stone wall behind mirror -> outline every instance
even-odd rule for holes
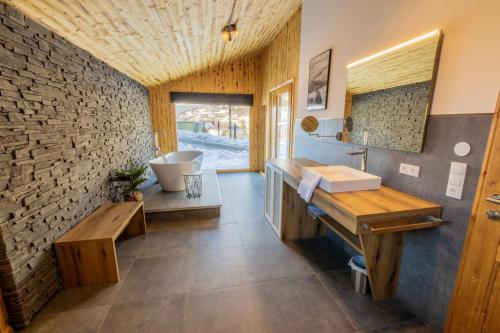
[[[421,152],[423,148],[426,127],[431,105],[433,89],[437,71],[442,35],[441,30],[437,30],[382,52],[375,56],[366,58],[348,65],[348,78],[345,113],[344,117],[352,119],[352,128],[344,127],[344,141],[352,143],[376,147],[415,152]]]

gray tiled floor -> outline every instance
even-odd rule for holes
[[[117,249],[122,280],[119,284],[61,290],[35,318],[33,322],[24,332],[68,332],[95,333],[132,332],[156,333],[171,332],[257,332],[403,332],[427,332],[431,331],[396,301],[373,302],[369,296],[361,296],[353,292],[349,283],[349,272],[346,267],[348,256],[326,238],[285,243],[280,242],[263,217],[263,177],[255,173],[219,175],[223,204],[220,218],[200,221],[149,224],[147,235],[119,241]]]

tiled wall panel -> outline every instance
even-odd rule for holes
[[[416,153],[376,148],[369,148],[367,172],[382,176],[384,184],[405,192],[436,202],[443,206],[443,217],[449,224],[435,229],[407,232],[405,238],[404,254],[397,297],[424,321],[439,328],[444,324],[455,280],[464,240],[468,224],[492,116],[486,114],[466,115],[430,116],[423,153]],[[360,158],[347,157],[346,153],[355,150],[358,146],[339,142],[332,138],[315,138],[302,131],[299,119],[296,124],[295,149],[295,157],[304,157],[328,164],[343,164],[356,168],[360,167]],[[445,196],[451,161],[467,163],[467,175],[462,199],[458,200]],[[342,119],[322,119],[318,133],[325,135],[335,133],[342,128]],[[418,164],[421,168],[420,178],[416,178],[399,174],[399,163]],[[472,146],[471,154],[465,157],[459,157],[453,154],[453,146],[460,141],[467,141]],[[345,243],[340,245],[352,252]],[[340,238],[333,237],[337,242],[341,242]]]

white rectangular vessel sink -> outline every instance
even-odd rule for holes
[[[310,167],[302,167],[302,176],[307,169],[323,176],[318,186],[322,189],[330,193],[367,190],[380,189],[381,185],[381,177],[376,176],[356,169],[341,165],[336,165],[332,166]]]

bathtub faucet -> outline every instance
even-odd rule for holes
[[[157,157],[162,156],[163,160],[165,164],[168,164],[168,161],[165,154],[162,154],[160,148],[158,147],[155,148],[155,153]]]

